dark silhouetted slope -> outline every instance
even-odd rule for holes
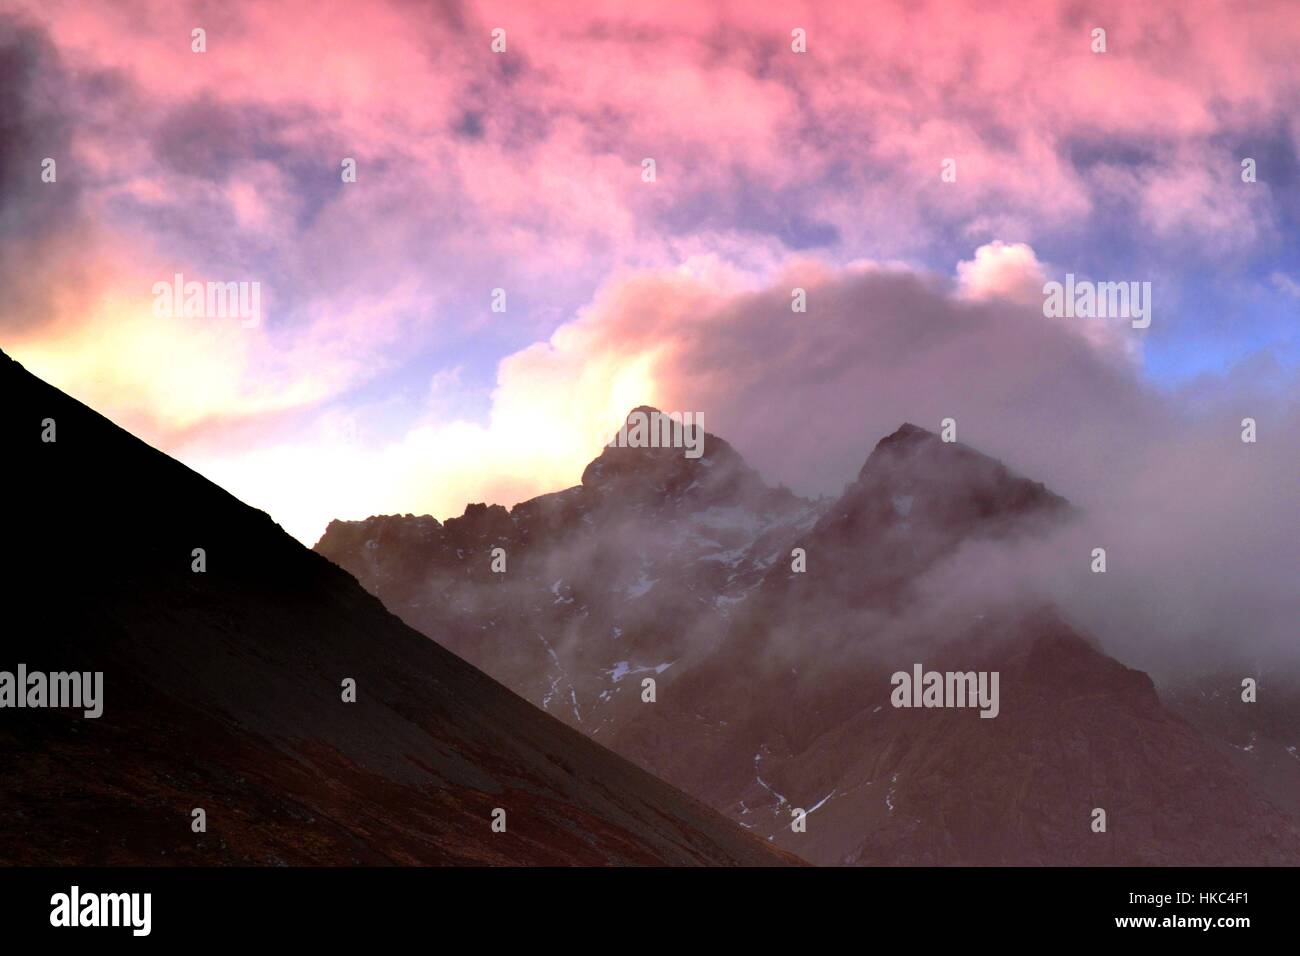
[[[265,516],[0,356],[0,446],[4,452],[6,573],[0,645],[0,670],[104,671],[104,716],[85,720],[78,711],[0,709],[0,860],[11,863],[102,863],[769,864],[789,861],[726,819],[552,719],[391,615],[347,573],[296,543]],[[192,809],[206,810],[207,833],[191,832]],[[504,807],[508,831],[491,833],[491,813]],[[206,573],[190,569],[195,547],[206,550]],[[56,422],[57,442],[42,443],[42,420]],[[343,703],[341,684],[356,680],[357,702]]]

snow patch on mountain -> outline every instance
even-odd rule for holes
[[[671,661],[655,665],[634,667],[630,661],[625,660],[616,662],[613,668],[603,671],[613,683],[618,683],[626,676],[652,672],[656,674],[660,674],[667,670],[676,661]]]

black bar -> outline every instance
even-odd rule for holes
[[[392,868],[282,869],[0,868],[0,926],[6,943],[29,939],[97,944],[113,941],[214,944],[270,941],[333,946],[343,941],[376,942],[407,938],[440,948],[470,949],[507,938],[534,945],[620,948],[639,939],[677,948],[691,934],[770,943],[775,934],[792,933],[807,940],[843,930],[865,944],[902,928],[924,940],[1015,941],[1131,938],[1137,942],[1204,939],[1226,944],[1295,931],[1295,873],[1286,869],[590,869]],[[52,897],[76,885],[80,894],[150,893],[150,933],[136,938],[131,927],[52,927]],[[1197,927],[1162,925],[1164,920],[1247,919],[1250,925]],[[1117,919],[1154,917],[1154,926],[1117,926]]]

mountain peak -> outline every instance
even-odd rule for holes
[[[855,480],[819,520],[812,533],[825,564],[849,570],[842,574],[825,574],[820,585],[842,595],[865,596],[883,604],[898,599],[916,576],[966,540],[1000,537],[1028,529],[1027,522],[1059,515],[1069,504],[1041,484],[1017,475],[997,460],[959,443],[944,441],[928,430],[906,423],[876,444]]]
[[[1068,502],[1039,483],[1017,474],[996,459],[958,442],[946,442],[930,431],[907,423],[877,444],[832,514],[846,515],[864,513],[886,515],[900,507],[910,510],[914,501],[919,515],[956,538],[978,533],[976,529],[1000,527],[1032,515],[1058,514],[1069,507]]]
[[[904,422],[892,433],[883,438],[877,443],[876,448],[913,444],[919,442],[940,440],[936,434],[926,429],[909,422]]]
[[[771,489],[729,442],[705,430],[703,412],[667,413],[646,404],[629,411],[626,422],[584,471],[580,482],[585,493],[594,493],[602,500],[635,506],[705,508],[715,505],[745,505],[753,507],[785,509],[798,501],[786,488]]]

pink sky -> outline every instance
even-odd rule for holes
[[[1198,311],[1204,275],[1231,277],[1234,300],[1252,303],[1250,342],[1230,354],[1292,349],[1295,298],[1283,281],[1295,268],[1294,158],[1300,150],[1300,19],[1290,3],[582,3],[104,3],[10,0],[0,25],[19,121],[5,160],[22,173],[3,235],[7,286],[0,345],[29,367],[264,509],[309,543],[331,518],[394,511],[457,514],[468,500],[513,501],[575,482],[611,421],[641,402],[680,403],[750,437],[751,453],[778,469],[782,458],[744,415],[742,398],[761,393],[762,361],[746,345],[775,332],[760,319],[736,321],[750,303],[788,299],[790,286],[859,290],[862,271],[888,267],[939,294],[933,315],[959,315],[976,300],[1023,308],[1036,280],[1070,271],[1161,283],[1161,326],[1142,340],[1112,328],[1046,329],[1054,348],[1082,347],[1140,394],[1150,354],[1186,378],[1215,365],[1221,309]],[[807,315],[816,343],[869,335],[900,380],[878,407],[894,417],[930,414],[932,404],[906,387],[936,355],[897,330],[889,299]],[[179,271],[194,279],[261,282],[266,319],[255,328],[217,319],[159,321],[150,311],[152,284]],[[769,350],[790,382],[830,359],[810,353],[795,326]],[[974,370],[970,394],[1024,396],[1016,370]],[[849,468],[886,416],[864,413],[835,455]],[[871,363],[844,370],[837,395],[861,391]],[[1238,163],[1249,154],[1261,160],[1260,180],[1243,189]],[[791,394],[792,416],[823,414],[829,391],[809,406]],[[58,183],[40,183],[39,161],[57,157]],[[357,159],[358,182],[340,182],[341,158]],[[487,308],[493,288],[509,294],[505,315]],[[1005,415],[1018,406],[980,399],[971,406]],[[957,183],[940,181],[941,162],[956,159]],[[193,28],[206,30],[207,52],[191,51]],[[656,182],[641,179],[643,158],[656,159]],[[496,27],[506,30],[506,52],[490,49]],[[1096,27],[1106,30],[1106,53],[1091,50]],[[805,30],[807,53],[791,49],[793,30]],[[1049,447],[1039,432],[1013,449]]]

